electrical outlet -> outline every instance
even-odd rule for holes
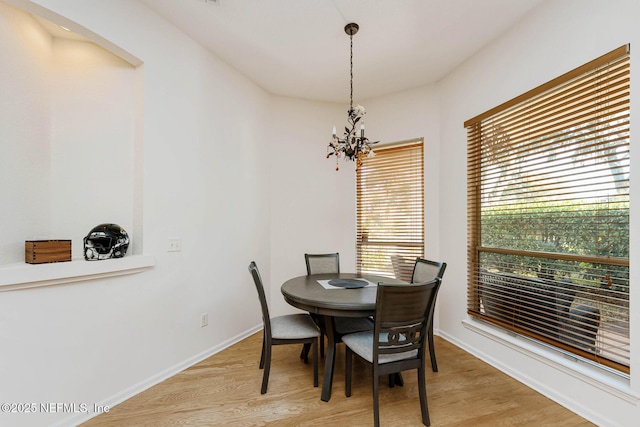
[[[170,238],[168,241],[168,252],[177,252],[181,251],[182,246],[181,245],[181,239],[177,238]]]
[[[200,315],[200,327],[204,327],[208,325],[208,313],[205,312]]]

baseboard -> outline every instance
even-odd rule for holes
[[[558,370],[563,373],[579,379],[590,385],[631,403],[638,405],[638,398],[628,389],[628,385],[617,384],[613,385],[608,381],[604,381],[589,374],[589,367],[585,366],[570,367],[569,364],[576,361],[563,360],[562,356],[550,353],[547,349],[537,347],[533,344],[513,337],[504,332],[494,330],[488,326],[471,321],[462,321],[465,328],[482,335],[509,348],[526,355],[539,362]],[[615,422],[581,403],[576,401],[541,382],[524,372],[518,370],[514,370],[512,366],[499,359],[493,357],[478,348],[472,347],[452,336],[441,331],[437,331],[439,336],[482,360],[575,413],[597,425],[616,426]]]
[[[152,387],[211,356],[235,344],[252,335],[256,332],[263,328],[261,325],[253,328],[233,337],[228,340],[208,349],[156,374],[149,378],[131,386],[112,396],[96,404],[97,407],[112,408],[118,404]],[[50,427],[61,427],[76,426],[98,415],[98,413],[78,413],[50,425]]]

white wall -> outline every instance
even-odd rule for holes
[[[135,232],[133,225],[133,178],[135,102],[135,70],[131,65],[93,43],[74,40],[52,39],[35,19],[26,13],[2,3],[3,18],[9,22],[3,28],[3,54],[7,55],[3,68],[3,102],[6,112],[0,132],[4,141],[1,172],[4,179],[0,180],[4,207],[0,224],[5,250],[0,250],[0,267],[24,262],[24,239],[73,239],[73,258],[83,258],[82,239],[93,226],[103,222],[115,222],[131,233]],[[136,251],[134,242],[129,253]]]
[[[462,322],[470,322],[466,310],[466,134],[463,121],[628,42],[634,44],[640,34],[629,17],[637,15],[638,5],[630,1],[603,4],[596,1],[546,2],[515,28],[464,64],[436,87],[423,88],[372,100],[358,101],[367,107],[367,132],[370,137],[388,142],[425,136],[425,214],[426,256],[448,262],[448,267],[438,304],[436,327],[443,336],[599,425],[628,426],[638,415],[638,386],[618,377],[565,359],[524,342],[512,344],[504,337],[489,338],[464,326]],[[351,229],[335,219],[334,214],[354,216],[352,175],[339,179],[347,188],[336,187],[320,158],[326,143],[320,136],[311,145],[303,135],[315,132],[322,135],[323,127],[308,117],[315,116],[321,123],[343,123],[344,108],[329,106],[331,118],[320,105],[294,100],[278,100],[278,118],[273,123],[281,140],[274,140],[272,187],[272,299],[275,304],[279,297],[279,284],[288,277],[305,273],[301,255],[306,249],[300,242],[314,242],[321,251],[339,250],[354,254],[355,228]],[[324,235],[333,226],[349,236],[347,241],[339,240],[335,234]],[[334,205],[331,211],[315,207],[323,203]],[[619,24],[606,23],[613,18],[623,19]],[[637,291],[632,290],[631,301],[637,299]],[[640,320],[632,315],[632,328]],[[341,165],[340,175],[350,166]],[[632,239],[632,249],[638,245],[637,239]],[[280,301],[281,310],[287,310],[287,305]]]
[[[50,68],[52,45],[51,37],[35,24],[30,16],[0,2],[0,64],[2,64],[0,78],[0,228],[2,235],[0,242],[0,265],[24,261],[24,240],[49,236],[51,219],[49,207],[51,198],[50,189],[50,132],[49,75],[46,71]]]
[[[356,208],[355,203],[355,166],[353,162],[341,161],[336,172],[334,157],[326,159],[326,150],[333,124],[338,128],[346,124],[348,104],[345,97],[345,104],[327,104],[277,97],[273,101],[270,121],[273,134],[271,148],[271,307],[276,313],[296,311],[284,302],[279,286],[289,278],[307,273],[303,253],[340,252],[341,271],[355,271]],[[365,119],[368,137],[380,141],[380,145],[423,137],[425,142],[425,211],[427,254],[437,259],[438,219],[437,199],[438,192],[438,97],[434,88],[425,88],[379,99],[359,101],[368,110]]]
[[[367,101],[365,105],[367,109],[367,132],[373,140],[380,140],[379,145],[409,140],[417,138],[424,138],[425,222],[425,258],[439,260],[440,219],[439,200],[441,192],[439,178],[441,147],[440,149],[439,118],[439,89],[434,85],[421,88]]]
[[[271,307],[275,314],[296,311],[285,303],[280,292],[280,285],[289,278],[306,274],[304,253],[318,253],[339,252],[342,270],[355,271],[355,174],[352,163],[341,162],[339,171],[335,171],[335,159],[326,159],[326,148],[331,136],[331,129],[334,123],[338,125],[346,120],[346,107],[280,97],[273,97],[270,124],[272,134],[270,146],[271,214],[270,232],[271,236],[271,272],[270,279]]]
[[[549,396],[599,425],[631,426],[640,415],[637,398],[640,387],[636,377],[630,384],[604,373],[590,370],[588,366],[562,358],[539,358],[521,349],[526,343],[511,347],[509,337],[500,336],[504,343],[470,330],[462,322],[468,318],[465,307],[466,293],[466,133],[462,122],[626,43],[632,44],[632,123],[631,152],[636,153],[638,143],[635,130],[640,127],[640,123],[633,111],[637,110],[640,92],[634,82],[640,81],[640,75],[637,70],[638,56],[633,54],[633,46],[640,46],[640,28],[635,20],[640,14],[640,3],[633,1],[566,0],[545,2],[511,30],[481,51],[441,82],[441,163],[440,176],[441,188],[447,187],[440,200],[440,256],[449,263],[438,304],[448,310],[440,310],[440,333],[450,340]],[[631,295],[631,331],[636,350],[640,337],[637,332],[640,318],[632,309],[640,294],[632,286]],[[640,212],[632,194],[631,222],[632,254],[638,249],[637,226]],[[631,256],[631,283],[640,281],[638,258]],[[640,369],[640,361],[632,349],[632,374]],[[632,173],[633,188],[639,188],[638,178]],[[600,381],[591,380],[595,375]]]
[[[268,160],[268,95],[215,57],[136,2],[120,0],[105,2],[75,0],[30,2],[18,0],[8,2],[31,11],[40,11],[42,5],[56,13],[44,11],[49,19],[57,14],[111,41],[143,62],[135,74],[135,92],[143,95],[133,108],[142,123],[133,130],[144,138],[144,146],[136,149],[141,158],[133,158],[142,185],[131,194],[141,194],[141,202],[144,253],[155,257],[155,268],[136,275],[0,293],[0,336],[3,342],[0,354],[0,401],[115,403],[243,337],[261,324],[258,301],[246,267],[253,258],[269,272],[270,194]],[[27,417],[0,414],[0,425],[24,426],[72,423],[86,415],[65,413],[40,414]],[[168,236],[182,239],[182,252],[167,252]],[[5,53],[3,44],[0,68],[4,71],[15,57]],[[200,313],[209,313],[209,327],[199,328]],[[7,92],[15,103],[25,96],[17,89]],[[10,237],[23,245],[24,233],[17,229]],[[60,149],[53,156],[74,155],[75,150]],[[38,65],[25,64],[25,70],[35,74]],[[59,222],[75,220],[72,210]],[[32,177],[26,184],[35,186],[39,181]],[[40,169],[36,167],[28,173],[38,176]],[[23,49],[26,42],[17,43],[15,50]],[[2,111],[8,110],[3,93]],[[78,76],[90,80],[89,71]],[[32,88],[31,79],[22,89]],[[44,122],[47,111],[38,114]],[[129,152],[124,162],[133,161]],[[17,213],[10,220],[17,224]]]
[[[142,129],[144,144],[141,161],[144,252],[156,256],[156,268],[139,275],[0,294],[0,335],[4,345],[0,357],[0,401],[22,401],[114,403],[238,339],[261,323],[256,297],[246,269],[250,260],[256,260],[270,289],[273,315],[293,310],[280,298],[279,285],[293,275],[304,274],[303,252],[339,251],[344,270],[355,268],[355,177],[352,164],[344,163],[336,173],[333,160],[324,159],[331,125],[344,123],[347,107],[269,96],[139,4],[126,0],[96,1],[66,0],[10,1],[28,7],[43,5],[87,28],[143,60],[135,79],[144,86]],[[425,137],[427,255],[449,263],[439,301],[439,330],[442,335],[601,425],[626,425],[637,416],[637,384],[619,386],[605,375],[595,385],[578,367],[568,368],[555,361],[534,357],[466,328],[466,136],[463,121],[625,43],[637,43],[640,32],[633,21],[640,11],[634,1],[567,0],[546,2],[510,32],[486,48],[438,85],[379,99],[358,101],[367,107],[367,134],[384,142]],[[0,424],[40,425],[65,419],[66,414],[41,415],[0,419]],[[167,236],[182,238],[183,252],[166,253]],[[640,343],[638,315],[631,318],[635,350]],[[210,327],[199,329],[199,313],[208,311]],[[632,87],[633,111],[637,110],[640,93]],[[639,273],[632,259],[632,283],[640,280]],[[640,79],[632,59],[632,80]],[[638,247],[638,239],[632,239],[632,254]],[[616,17],[621,23],[612,25],[606,19]],[[639,180],[632,174],[634,188],[640,188]],[[0,52],[1,66],[10,60]],[[638,299],[638,291],[632,290],[632,303]],[[632,208],[632,221],[640,215]],[[632,372],[640,367],[634,358]],[[23,240],[19,231],[11,238]]]
[[[72,239],[72,258],[83,258],[83,239],[94,226],[103,223],[115,223],[121,226],[129,233],[134,234],[134,171],[136,72],[133,66],[93,43],[73,40],[54,39],[52,61],[49,76],[51,88],[51,208],[51,237]],[[128,254],[136,253],[136,241],[132,240]]]

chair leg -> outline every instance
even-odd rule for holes
[[[345,361],[345,396],[350,398],[352,387],[352,370],[353,354],[349,347],[345,346],[346,350]]]
[[[312,345],[313,357],[313,361],[314,381],[314,387],[318,387],[318,338],[315,338]]]
[[[373,400],[374,422],[374,427],[379,427],[380,423],[379,410],[379,376],[376,370],[374,370],[373,375]]]
[[[398,373],[388,374],[388,379],[389,387],[392,388],[396,385],[401,386],[405,385],[404,384],[402,375],[399,371]]]
[[[401,372],[398,372],[394,374],[394,377],[395,385],[402,386],[404,385],[403,377]]]
[[[428,341],[431,363],[433,372],[438,372],[434,343],[433,326],[432,322],[429,326],[428,335]]]
[[[430,421],[427,403],[426,383],[425,374],[425,369],[423,365],[422,367],[418,368],[418,381],[419,395],[422,417],[423,424],[430,427]]]
[[[312,314],[311,313],[311,317],[318,327],[320,331],[320,338],[319,342],[320,350],[320,356],[324,359],[324,336],[326,335],[324,331],[324,321],[323,316]],[[302,350],[306,349],[306,355],[309,351],[309,345],[305,344]],[[301,360],[303,358],[304,350],[300,356]]]
[[[265,356],[265,346],[266,344],[265,337],[263,337],[262,347],[261,352],[261,356],[259,366],[260,370],[264,368]]]
[[[327,338],[327,351],[325,355],[325,365],[321,398],[322,401],[327,402],[330,400],[333,381],[333,376],[335,364],[336,352],[336,338],[334,335],[334,324],[333,317],[329,316],[323,316],[325,325],[326,325],[325,331]]]
[[[309,343],[304,343],[301,351],[300,358],[304,360],[305,363],[308,363],[308,354],[311,347],[311,344]]]
[[[306,364],[308,361],[308,355],[310,348],[310,344],[304,344],[300,354],[300,358],[306,361],[305,362]],[[320,357],[324,359],[324,334],[321,330],[319,339]]]
[[[265,394],[267,390],[269,375],[270,371],[271,357],[271,346],[264,343],[264,368],[262,385],[261,390],[261,394]]]

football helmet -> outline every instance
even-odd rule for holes
[[[98,225],[91,230],[88,235],[84,237],[84,256],[85,260],[100,260],[112,258],[119,258],[124,257],[129,245],[129,237],[127,233],[123,228],[116,224],[111,224],[107,223]]]

